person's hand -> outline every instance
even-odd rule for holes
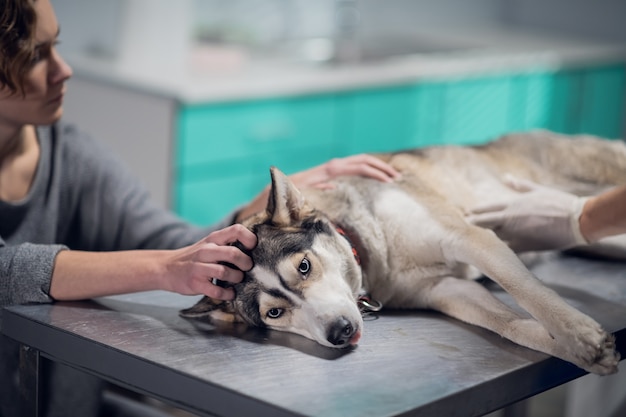
[[[312,187],[324,189],[334,188],[330,181],[341,176],[354,175],[358,175],[378,180],[384,182],[392,182],[400,177],[400,173],[390,165],[380,159],[368,154],[361,154],[352,156],[332,159],[327,162],[304,171],[299,172],[289,176],[291,180],[297,187],[302,188]],[[266,206],[267,201],[269,194],[269,184],[253,201],[241,210],[239,212],[236,217],[236,221],[240,221],[245,218],[263,210]]]
[[[502,200],[495,203],[474,207],[466,218],[469,222],[479,226],[491,229],[514,250],[519,251],[566,249],[588,243],[581,233],[579,221],[586,199],[565,192],[540,185],[530,181],[508,177],[503,182],[519,194]]]
[[[399,178],[400,173],[391,166],[377,157],[367,154],[359,154],[357,155],[332,159],[325,163],[304,171],[291,175],[290,177],[293,183],[298,187],[332,188],[330,181],[341,176],[356,175],[371,178],[383,182],[391,182]]]
[[[233,299],[235,295],[233,288],[218,286],[216,280],[234,284],[240,282],[243,278],[243,271],[249,271],[253,266],[253,260],[241,250],[232,244],[237,242],[246,249],[251,250],[257,245],[256,235],[240,224],[235,224],[210,234],[202,240],[190,246],[172,251],[173,255],[165,260],[166,269],[164,289],[186,295],[193,295],[204,294],[216,299],[227,300]]]

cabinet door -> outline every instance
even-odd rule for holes
[[[416,119],[413,141],[414,147],[437,144],[480,144],[506,133],[536,129],[546,129],[568,134],[587,133],[609,138],[621,137],[623,132],[626,86],[626,71],[623,64],[600,67],[592,67],[552,71],[541,71],[488,76],[455,81],[420,83],[415,86]]]
[[[257,154],[253,157],[243,156],[239,158],[222,161],[216,161],[210,164],[197,164],[182,170],[175,188],[175,208],[177,213],[187,220],[198,225],[206,225],[219,221],[238,207],[251,201],[271,181],[269,167],[276,166],[288,175],[293,173],[327,161],[336,155],[330,150],[321,150],[314,145],[301,148],[297,152],[287,151]]]
[[[623,136],[624,110],[624,101],[626,97],[626,67],[622,64],[605,66],[570,69],[553,72],[539,72],[517,77],[518,93],[519,101],[513,105],[523,107],[524,121],[518,130],[542,128],[568,134],[586,133],[608,138],[615,138]]]
[[[187,181],[179,182],[176,186],[175,209],[177,214],[191,223],[202,226],[215,223],[222,219],[236,208],[250,201],[262,188],[255,186],[258,175],[247,172],[240,172],[236,174],[226,176],[216,170],[208,169],[205,177],[197,177]]]
[[[348,154],[389,151],[410,147],[411,132],[414,124],[414,92],[411,86],[402,85],[397,87],[387,87],[347,93],[340,97],[340,124],[338,141],[342,148],[343,153]]]
[[[185,106],[179,111],[178,126],[177,166],[181,167],[221,160],[237,158],[246,155],[276,152],[287,149],[296,150],[300,147],[312,144],[322,147],[332,147],[334,143],[334,97],[330,96],[314,96],[303,98],[289,98],[209,105]]]
[[[329,95],[256,101],[251,102],[183,107],[179,113],[177,151],[173,199],[176,212],[188,220],[202,225],[217,221],[236,207],[249,201],[270,181],[269,167],[275,165],[288,174],[316,165],[336,155],[334,97]]]
[[[512,118],[511,119],[511,131],[525,131],[535,129],[549,129],[553,119],[563,121],[564,115],[556,117],[552,115],[564,113],[562,107],[555,103],[553,92],[555,73],[539,71],[528,73],[515,75],[512,80],[513,86],[513,95],[510,102]]]
[[[411,132],[410,147],[420,147],[444,144],[442,137],[443,122],[446,108],[444,101],[444,94],[445,84],[440,82],[423,82],[418,84],[414,87],[415,101],[415,106],[413,116],[415,121],[413,131]]]
[[[618,64],[589,70],[585,72],[581,85],[581,97],[580,116],[578,130],[582,133],[588,133],[607,138],[623,138],[626,109],[625,103],[626,97],[626,64]]]
[[[442,113],[440,142],[448,144],[477,144],[486,142],[510,130],[510,104],[514,91],[511,77],[508,75],[483,77],[442,83],[440,87],[442,98]]]

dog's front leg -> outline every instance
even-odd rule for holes
[[[564,354],[558,343],[548,332],[544,326],[532,317],[522,315],[515,311],[498,299],[481,284],[475,281],[449,277],[435,278],[425,292],[424,300],[428,308],[439,311],[458,320],[488,329],[520,345],[568,360],[572,358],[563,357]]]
[[[616,372],[619,356],[615,351],[614,338],[605,332],[596,321],[567,304],[558,294],[544,285],[526,268],[518,257],[491,231],[473,226],[469,226],[442,245],[446,257],[452,261],[458,261],[473,265],[514,297],[518,304],[531,314],[535,319],[543,325],[551,337],[555,339],[556,345],[549,353],[567,360],[588,371],[600,374]],[[528,346],[530,342],[522,344]]]

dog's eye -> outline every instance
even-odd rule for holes
[[[307,275],[309,272],[311,268],[311,266],[310,262],[307,258],[303,258],[298,268],[299,272],[303,275]]]
[[[283,315],[284,311],[284,309],[280,308],[273,308],[267,311],[267,317],[272,319],[276,319]]]

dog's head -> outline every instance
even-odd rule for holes
[[[340,234],[326,216],[308,205],[299,191],[284,174],[275,168],[271,168],[272,183],[266,211],[245,221],[245,225],[257,235],[258,243],[251,253],[254,263],[253,269],[246,273],[242,282],[234,286],[236,296],[234,300],[225,302],[205,297],[193,307],[181,312],[182,316],[193,317],[209,316],[214,319],[236,321],[242,321],[250,325],[296,333],[331,347],[344,347],[357,344],[363,327],[363,321],[356,302],[361,283],[361,269],[354,257],[350,243]]]

